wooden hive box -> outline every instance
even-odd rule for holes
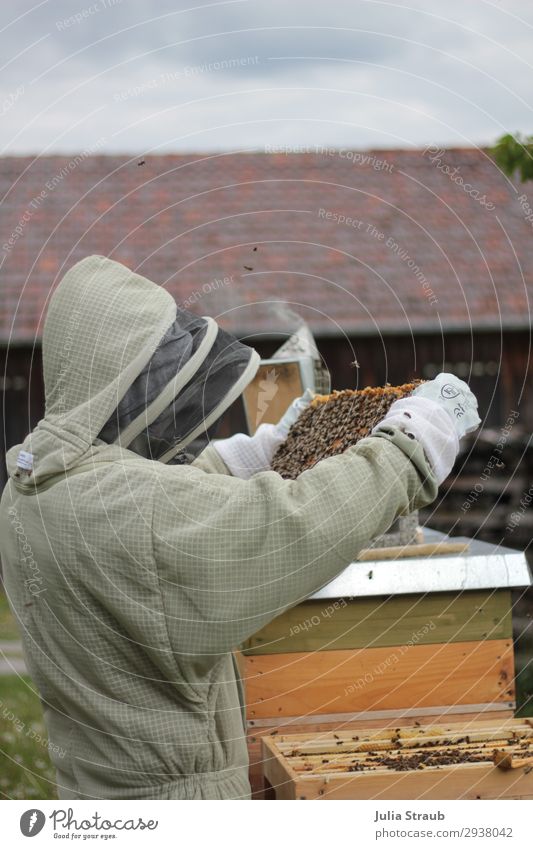
[[[493,764],[495,748],[520,762],[533,758],[533,728],[528,720],[512,720],[505,722],[474,722],[436,726],[399,727],[393,730],[379,731],[368,729],[351,732],[282,735],[263,738],[264,772],[276,799],[377,799],[382,800],[529,799],[533,798],[533,770],[529,765],[503,770]]]
[[[248,734],[252,788],[258,794],[262,785],[261,737],[267,734],[310,730],[323,731],[427,722],[429,717],[449,721],[488,717],[500,720],[514,716],[515,703],[511,587],[529,584],[530,576],[524,554],[471,540],[467,554],[355,563],[312,598],[282,614],[248,640],[241,650],[240,665],[246,692]],[[441,534],[426,530],[427,539],[443,539]]]

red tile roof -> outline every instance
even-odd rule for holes
[[[67,268],[89,253],[103,254],[120,261],[167,287],[179,302],[198,312],[224,316],[224,325],[242,333],[271,333],[285,328],[281,315],[263,303],[285,301],[308,319],[317,335],[416,331],[528,326],[530,297],[533,293],[533,226],[526,203],[533,205],[533,189],[507,181],[484,151],[460,148],[432,154],[421,150],[357,152],[328,149],[317,152],[147,156],[144,166],[127,155],[0,157],[0,279],[1,285],[0,338],[22,342],[39,335],[48,296]],[[529,202],[518,199],[529,192]]]

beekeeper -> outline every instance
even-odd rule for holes
[[[396,402],[373,434],[339,456],[326,459],[291,482],[268,470],[273,452],[309,398],[294,403],[278,426],[262,425],[252,438],[240,435],[208,445],[218,419],[252,379],[260,362],[257,353],[221,330],[214,321],[180,310],[167,291],[118,263],[101,256],[90,256],[69,269],[50,301],[43,337],[46,413],[32,433],[8,453],[9,478],[0,508],[0,539],[6,589],[21,629],[28,668],[41,696],[60,798],[133,799],[247,798],[250,794],[243,720],[243,694],[232,650],[266,623],[334,578],[372,538],[386,531],[398,515],[429,504],[454,463],[461,435],[479,424],[474,397],[465,384],[449,374],[423,385],[415,396]]]

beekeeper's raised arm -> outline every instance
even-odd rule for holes
[[[290,425],[309,400],[295,402],[278,426],[263,425],[252,438],[241,434],[216,442],[205,450],[190,477],[187,504],[175,487],[155,517],[158,560],[168,570],[169,606],[180,606],[183,614],[174,618],[171,625],[176,643],[183,641],[183,628],[199,653],[229,650],[287,608],[304,599],[346,567],[372,538],[386,531],[397,516],[426,505],[436,497],[438,485],[451,471],[459,446],[459,434],[478,425],[477,402],[464,383],[449,374],[422,385],[423,392],[394,403],[373,434],[339,456],[324,460],[292,481],[283,480],[277,473],[264,471]],[[458,388],[469,415],[454,417],[450,399],[439,394],[441,384]],[[180,575],[175,592],[170,587]],[[206,477],[200,470],[215,473]]]

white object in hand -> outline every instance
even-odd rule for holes
[[[422,446],[439,485],[443,482],[453,468],[459,449],[459,438],[453,419],[438,402],[427,398],[412,396],[396,400],[389,409],[383,420],[372,429],[371,436],[386,430],[391,426],[396,426],[412,439],[416,439]]]
[[[481,421],[478,414],[478,404],[475,396],[465,382],[451,373],[440,373],[434,380],[428,381],[417,386],[410,397],[428,398],[440,404],[449,414],[454,422],[459,439],[477,429]]]
[[[248,479],[258,472],[269,470],[274,453],[281,444],[285,440],[289,430],[303,410],[310,404],[315,394],[308,389],[303,395],[293,401],[277,425],[263,423],[259,426],[252,437],[245,434],[237,434],[227,439],[213,442],[213,446],[219,454],[233,476],[243,479]]]

